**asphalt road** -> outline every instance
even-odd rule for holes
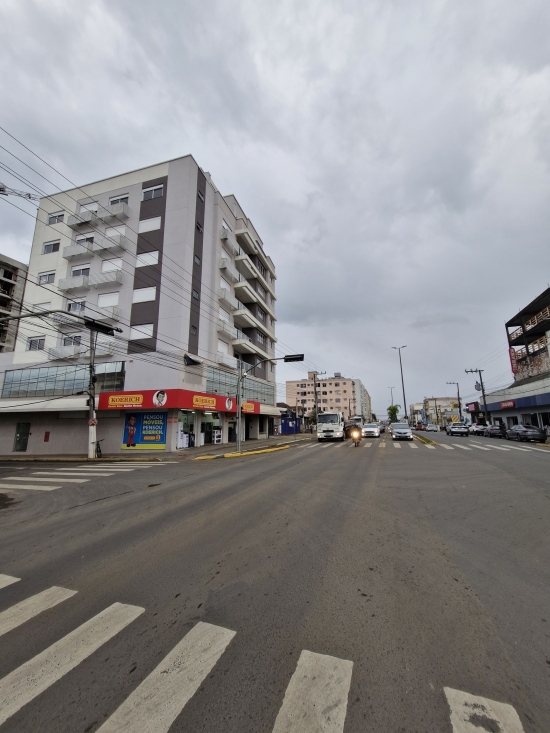
[[[480,438],[456,438],[430,434],[439,445],[429,448],[419,443],[393,445],[387,436],[360,445],[304,443],[282,452],[247,458],[131,467],[80,468],[74,464],[0,464],[0,699],[0,732],[83,733],[124,731],[238,733],[338,733],[548,733],[550,726],[550,584],[549,487],[550,449]],[[49,485],[51,491],[10,487]]]

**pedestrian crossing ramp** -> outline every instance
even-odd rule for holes
[[[211,672],[237,635],[237,631],[200,621],[192,628],[98,728],[97,733],[166,733]],[[0,682],[0,726],[54,685],[63,683],[63,678],[146,612],[142,607],[115,602],[9,673]],[[354,662],[303,649],[287,686],[272,728],[273,733],[342,733],[346,722],[348,698],[352,680]],[[444,694],[447,701],[453,733],[479,733],[480,729],[502,733],[525,733],[514,706],[445,687]],[[51,587],[14,605],[0,614],[0,637],[19,628],[44,611],[69,601],[78,591],[57,587]],[[19,578],[0,574],[0,590],[19,582]]]
[[[84,484],[95,478],[104,478],[127,474],[139,469],[144,469],[161,466],[176,462],[162,461],[164,462],[142,462],[132,465],[122,463],[106,464],[84,464],[79,466],[48,469],[33,470],[30,474],[9,476],[0,480],[0,489],[27,491],[53,491],[61,488],[65,485],[78,484]]]

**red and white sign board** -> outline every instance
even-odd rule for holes
[[[513,374],[516,374],[518,371],[518,367],[517,356],[516,352],[514,348],[510,347],[509,352],[511,367]]]
[[[236,398],[178,389],[168,389],[166,390],[152,390],[113,392],[102,392],[99,396],[99,410],[107,410],[134,409],[138,410],[151,409],[192,409],[217,412],[236,412]],[[248,414],[260,414],[260,402],[248,400],[242,403],[242,411]]]
[[[515,401],[513,400],[507,400],[509,401],[504,401],[500,402],[500,409],[505,409],[514,408],[515,406]]]

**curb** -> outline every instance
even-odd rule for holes
[[[142,457],[130,458],[102,458],[90,459],[87,457],[60,457],[56,458],[50,457],[16,458],[10,457],[5,458],[0,455],[0,463],[13,462],[52,462],[57,463],[61,462],[74,463],[80,463],[87,462],[101,464],[102,462],[115,463],[113,462],[129,463],[150,462],[155,461],[159,463],[164,463],[163,459]]]
[[[198,461],[203,460],[212,460],[224,458],[236,458],[245,457],[251,455],[256,455],[276,452],[289,449],[291,445],[285,445],[272,448],[261,449],[248,451],[240,453],[230,453],[214,455],[199,456],[192,460]]]

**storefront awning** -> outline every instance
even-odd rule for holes
[[[276,407],[270,405],[260,404],[260,414],[269,416],[280,417],[282,412],[286,410]]]

